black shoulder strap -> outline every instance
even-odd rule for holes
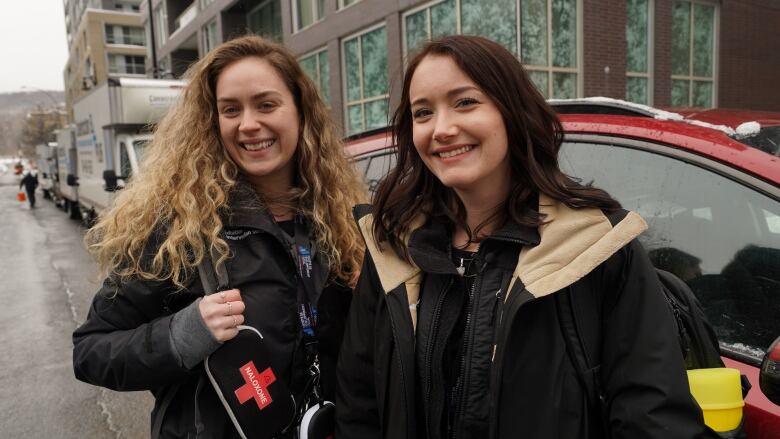
[[[213,256],[208,250],[204,255],[203,259],[199,265],[198,263],[198,271],[204,291],[205,296],[219,291],[223,291],[229,289],[229,282],[224,264],[218,264],[215,268]]]
[[[590,315],[583,319],[580,314],[578,305],[587,305],[575,300],[575,296],[586,299],[591,296],[587,294],[572,294],[571,288],[566,288],[554,294],[559,321],[567,352],[576,370],[578,379],[585,391],[589,407],[598,411],[604,437],[609,437],[608,420],[608,411],[600,375],[601,365],[597,363],[599,357],[601,330],[601,316],[596,303],[592,308],[587,310]]]

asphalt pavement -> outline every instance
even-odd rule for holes
[[[150,414],[153,400],[149,392],[114,392],[77,381],[73,375],[71,333],[85,318],[93,295],[98,289],[97,267],[86,252],[82,243],[84,229],[50,201],[44,199],[39,188],[35,210],[16,200],[19,178],[10,172],[0,173],[0,327],[0,438],[149,438]]]

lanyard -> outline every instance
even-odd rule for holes
[[[294,234],[291,250],[296,262],[299,278],[297,289],[298,316],[302,331],[304,345],[309,365],[309,378],[304,395],[304,399],[299,416],[303,416],[306,409],[315,403],[321,403],[323,399],[320,384],[320,376],[317,340],[316,333],[318,322],[317,308],[314,302],[316,295],[313,276],[314,270],[313,249],[304,217],[296,214],[294,221]]]
[[[296,215],[294,221],[294,235],[292,245],[292,252],[296,261],[299,280],[297,288],[298,316],[303,334],[303,340],[309,356],[313,358],[317,355],[317,342],[316,333],[318,318],[316,304],[312,302],[316,296],[313,277],[314,273],[314,266],[312,247],[305,219],[300,215]]]

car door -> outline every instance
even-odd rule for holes
[[[675,273],[688,284],[699,299],[720,340],[722,355],[735,361],[739,368],[753,377],[753,389],[748,397],[747,417],[771,414],[775,428],[780,427],[780,407],[772,404],[762,395],[755,377],[765,351],[780,331],[780,189],[721,163],[678,149],[654,143],[606,136],[569,134],[562,147],[559,158],[562,170],[585,184],[590,183],[607,191],[627,209],[637,212],[647,221],[650,228],[639,238],[656,267]],[[767,437],[756,431],[748,437]],[[748,428],[762,428],[756,420]]]

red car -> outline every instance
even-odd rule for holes
[[[630,210],[638,212],[649,223],[649,229],[640,238],[656,266],[674,273],[687,282],[702,303],[708,319],[717,332],[725,365],[738,369],[750,379],[752,388],[747,397],[744,412],[747,438],[780,438],[780,406],[770,401],[759,386],[759,370],[768,348],[780,335],[780,154],[780,114],[721,110],[669,112],[605,98],[592,98],[581,100],[551,101],[561,116],[565,132],[565,139],[559,157],[561,168],[570,175],[606,190]],[[348,141],[347,150],[373,190],[395,161],[394,148],[386,130]],[[780,385],[780,350],[779,346],[768,361],[776,376],[764,377]]]

